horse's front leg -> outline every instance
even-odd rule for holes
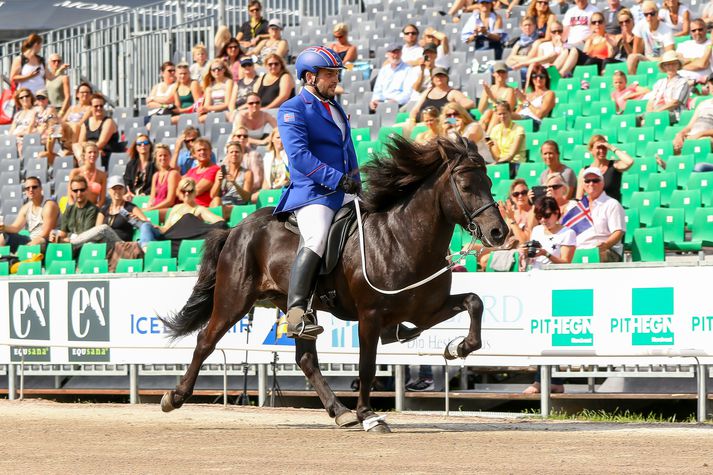
[[[365,430],[371,432],[379,432],[386,433],[391,432],[385,421],[374,413],[370,405],[370,397],[371,387],[374,381],[376,370],[376,358],[378,341],[381,329],[379,319],[371,312],[360,315],[359,324],[359,337],[360,345],[359,368],[359,395],[357,405],[357,417],[362,423]]]
[[[447,359],[465,358],[471,353],[482,347],[481,331],[482,325],[483,303],[479,296],[473,293],[468,293],[450,296],[448,300],[450,303],[444,306],[443,311],[452,314],[447,319],[467,309],[470,317],[470,324],[469,331],[466,337],[460,342],[460,338],[452,341],[445,349],[444,356]]]
[[[352,427],[360,422],[350,410],[345,406],[341,402],[336,396],[322,374],[319,365],[315,340],[296,339],[296,361],[314,388],[328,413],[335,421],[339,427]]]

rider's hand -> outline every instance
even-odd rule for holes
[[[348,194],[356,194],[360,193],[361,189],[361,185],[360,181],[352,179],[349,175],[344,175],[339,183],[339,188]]]

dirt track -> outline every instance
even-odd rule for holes
[[[713,473],[713,426],[671,425],[647,425],[524,421],[411,414],[389,414],[387,419],[395,433],[383,435],[368,434],[356,429],[338,429],[323,411],[314,410],[223,407],[212,405],[189,405],[170,414],[163,414],[157,405],[65,404],[33,400],[20,402],[0,400],[0,473],[214,473],[504,473],[648,473],[674,474]]]

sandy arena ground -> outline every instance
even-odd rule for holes
[[[527,421],[469,417],[449,417],[415,414],[387,414],[394,433],[377,435],[354,429],[338,429],[323,411],[313,410],[228,407],[191,404],[169,414],[162,414],[158,405],[66,404],[36,400],[16,401],[0,400],[0,474],[89,473],[261,473],[488,473],[555,473],[674,474],[713,473],[713,427],[677,424],[648,425]]]

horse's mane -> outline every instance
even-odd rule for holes
[[[365,209],[374,212],[383,211],[392,207],[397,204],[406,200],[418,189],[423,182],[440,170],[445,163],[438,146],[441,146],[447,157],[451,157],[455,154],[464,154],[468,151],[464,143],[454,142],[445,138],[438,138],[423,144],[418,144],[397,135],[386,146],[386,153],[377,154],[362,170],[367,182],[367,190],[362,196]]]

